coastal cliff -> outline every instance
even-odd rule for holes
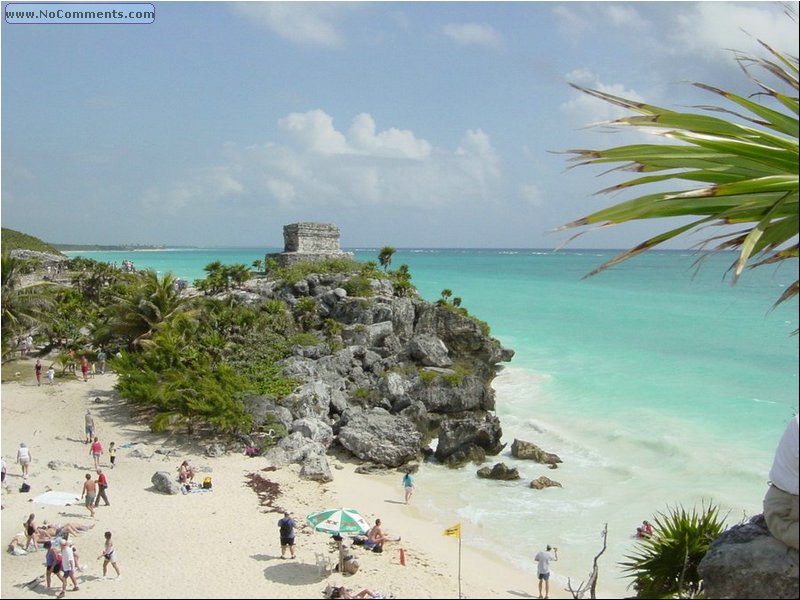
[[[341,273],[311,274],[291,284],[281,279],[260,278],[249,281],[245,291],[230,292],[255,305],[275,298],[305,313],[311,334],[318,336],[319,344],[295,347],[293,355],[282,362],[282,375],[301,382],[295,391],[282,399],[266,396],[250,397],[246,403],[257,427],[268,419],[280,422],[288,433],[267,455],[275,463],[302,462],[304,476],[319,480],[330,480],[325,454],[340,447],[361,461],[386,467],[397,467],[419,459],[428,452],[432,439],[439,437],[435,458],[447,463],[452,456],[484,457],[502,450],[500,423],[494,414],[495,396],[491,384],[502,363],[510,361],[514,353],[488,334],[488,327],[460,308],[446,302],[430,303],[404,288],[398,294],[389,278],[378,275],[366,279],[358,296],[350,295],[354,278],[364,276]],[[259,446],[258,437],[249,436],[245,444]]]

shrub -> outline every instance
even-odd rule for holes
[[[629,560],[619,563],[623,570],[635,579],[632,584],[639,598],[667,597],[675,595],[682,597],[696,597],[700,589],[701,580],[697,569],[711,542],[724,531],[724,519],[719,516],[718,508],[710,503],[708,507],[703,506],[699,512],[694,507],[690,513],[681,507],[669,508],[666,513],[658,513],[654,520],[654,534],[649,538],[639,540],[635,552],[624,557]]]

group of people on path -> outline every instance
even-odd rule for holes
[[[67,536],[56,540],[44,542],[44,547],[47,551],[45,562],[46,569],[45,578],[47,589],[51,587],[53,573],[61,582],[61,589],[56,598],[63,598],[66,594],[68,581],[72,583],[71,591],[76,591],[80,589],[75,574],[77,570],[84,570],[79,565],[78,555]],[[109,564],[114,568],[118,578],[122,576],[117,560],[111,530],[104,533],[105,543],[102,551],[98,558],[103,558],[102,572],[105,579]]]

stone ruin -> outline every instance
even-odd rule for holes
[[[334,224],[327,224],[303,222],[284,225],[283,231],[284,239],[284,251],[280,253],[270,253],[265,256],[265,261],[275,260],[282,267],[290,266],[300,261],[320,261],[332,258],[338,258],[353,259],[353,253],[341,251],[339,244],[340,234],[339,228]]]

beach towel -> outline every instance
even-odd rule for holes
[[[34,503],[62,506],[66,506],[80,504],[80,492],[65,492],[52,490],[33,498]]]

